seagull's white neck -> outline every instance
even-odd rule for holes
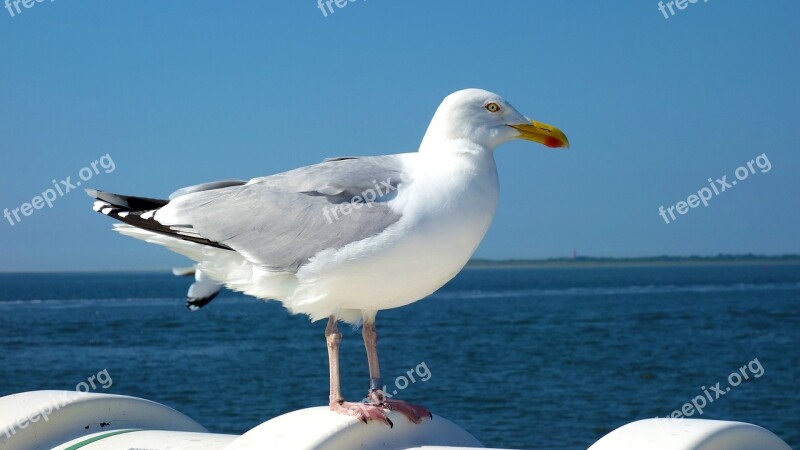
[[[413,171],[416,184],[425,185],[427,197],[434,191],[442,194],[445,199],[442,203],[453,204],[467,201],[466,209],[472,209],[471,204],[476,204],[477,208],[492,215],[496,204],[499,185],[493,150],[467,140],[428,140],[423,142],[416,157]]]
[[[450,154],[454,155],[461,154],[488,155],[493,155],[494,148],[479,144],[468,139],[456,139],[446,138],[440,135],[430,133],[430,130],[424,137],[421,143],[418,152],[425,154]]]

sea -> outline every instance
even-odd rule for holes
[[[518,449],[585,449],[615,428],[640,419],[660,418],[685,410],[693,418],[733,420],[756,424],[771,430],[794,448],[800,448],[800,264],[703,265],[535,268],[468,268],[431,297],[403,308],[379,312],[377,322],[381,368],[390,396],[420,404],[466,429],[487,446]],[[75,390],[94,376],[96,392],[136,396],[159,402],[181,411],[214,432],[240,434],[269,419],[297,409],[328,404],[328,374],[323,322],[312,323],[304,316],[292,316],[277,302],[265,302],[227,290],[202,310],[191,312],[184,307],[184,297],[191,280],[166,273],[0,273],[0,396],[41,389]],[[342,377],[344,395],[351,400],[362,400],[369,386],[368,371],[360,330],[343,326]]]

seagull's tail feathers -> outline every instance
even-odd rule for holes
[[[91,197],[95,199],[93,206],[93,210],[135,227],[154,231],[155,225],[145,222],[151,218],[157,210],[169,203],[169,200],[154,199],[150,198],[129,196],[105,192],[92,189],[86,189],[86,193]]]
[[[154,216],[159,209],[168,204],[169,200],[156,199],[115,194],[86,188],[87,195],[95,199],[93,210],[106,215],[133,227],[208,246],[231,250],[228,246],[202,237],[194,231],[190,225],[180,226],[166,226],[157,221]]]
[[[293,273],[275,272],[252,263],[243,256],[226,245],[206,239],[195,232],[191,225],[181,226],[165,226],[155,219],[156,212],[170,201],[120,195],[90,189],[86,192],[96,200],[92,209],[122,222],[114,225],[114,230],[124,235],[165,247],[197,262],[196,268],[215,281],[223,284],[229,289],[246,293],[262,299],[278,299],[287,297],[297,287],[297,278]],[[207,303],[214,299],[206,294],[198,297],[198,301]],[[192,309],[192,305],[187,303],[187,307]],[[191,291],[188,296],[193,297]]]

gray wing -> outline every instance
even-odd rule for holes
[[[326,249],[338,248],[380,233],[401,218],[385,203],[395,196],[398,188],[409,181],[398,155],[374,157],[337,159],[267,177],[253,179],[244,185],[205,190],[177,197],[156,213],[155,220],[186,236],[194,235],[220,244],[241,253],[249,260],[270,270],[294,272],[314,255]]]
[[[177,190],[171,194],[168,198],[172,200],[180,196],[196,192],[218,189],[226,187],[242,185],[246,184],[248,181],[240,180],[223,180],[219,181],[199,184],[182,188]]]

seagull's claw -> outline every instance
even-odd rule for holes
[[[386,398],[386,396],[380,389],[369,391],[367,399],[372,405],[377,405],[389,410],[397,412],[405,416],[411,421],[416,424],[420,424],[426,416],[432,420],[433,418],[432,413],[424,407],[398,400]]]
[[[402,414],[414,423],[419,425],[426,417],[432,420],[433,416],[431,412],[422,406],[409,403],[400,400],[386,399],[383,406],[388,409]]]
[[[420,424],[426,417],[432,420],[433,416],[431,412],[422,406],[409,403],[400,400],[388,399],[382,391],[378,390],[372,390],[363,402],[352,402],[338,401],[330,404],[330,409],[337,413],[351,416],[365,423],[373,420],[381,422],[393,428],[393,424],[384,411],[393,411],[403,415],[416,424]]]
[[[372,420],[375,420],[383,423],[393,428],[393,424],[390,419],[386,416],[382,406],[369,403],[364,403],[360,402],[356,403],[350,402],[338,401],[330,404],[330,409],[337,413],[351,416],[365,423],[365,424]]]

